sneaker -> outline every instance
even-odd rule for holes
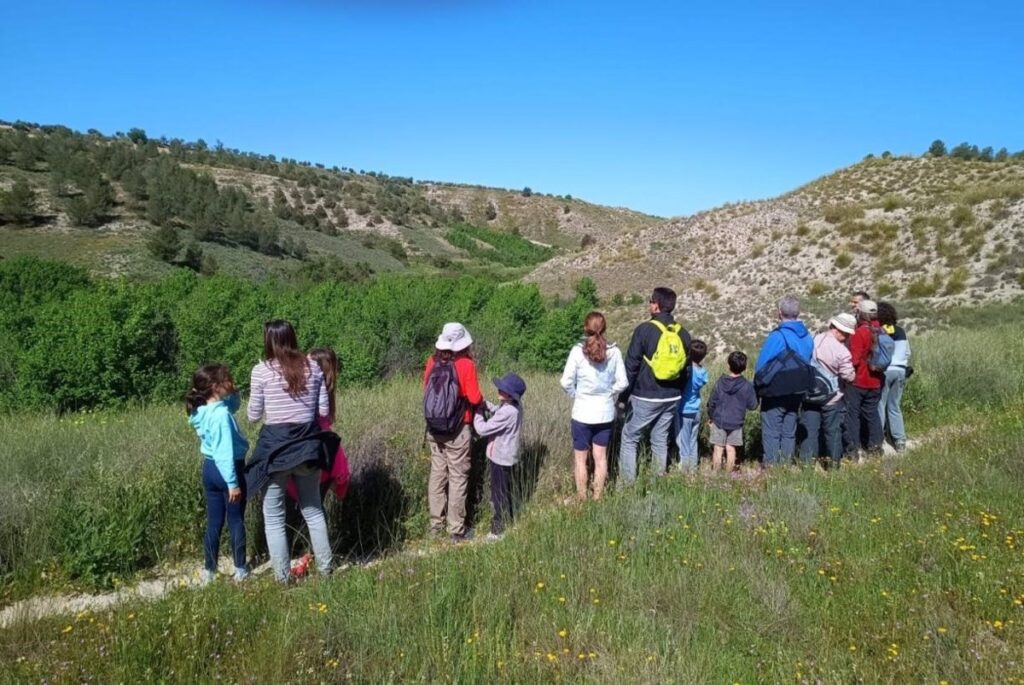
[[[201,572],[200,580],[200,584],[203,586],[209,585],[216,577],[216,571],[205,569]]]
[[[249,571],[243,567],[236,567],[234,573],[233,578],[235,582],[242,582],[249,579],[250,575]]]
[[[504,533],[489,532],[484,538],[486,542],[495,542],[500,540],[504,537]]]
[[[296,578],[305,576],[308,572],[310,563],[312,559],[311,553],[307,553],[297,561],[291,568],[291,575]]]

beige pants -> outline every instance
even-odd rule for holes
[[[428,490],[428,501],[431,529],[437,532],[443,532],[446,512],[449,532],[454,535],[465,535],[466,504],[468,480],[471,462],[470,454],[471,440],[471,431],[468,424],[452,436],[435,436],[428,433],[427,437],[431,450],[431,467]]]

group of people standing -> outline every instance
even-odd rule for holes
[[[800,301],[788,295],[778,303],[779,325],[768,334],[755,363],[753,383],[745,377],[748,356],[737,349],[727,356],[728,371],[716,381],[703,411],[702,392],[708,381],[706,342],[692,337],[673,317],[677,297],[669,287],[654,288],[648,302],[649,319],[635,328],[625,354],[606,338],[607,319],[596,310],[585,317],[582,339],[571,348],[559,383],[572,400],[570,424],[577,500],[600,499],[607,484],[609,452],[621,410],[626,410],[618,454],[618,478],[627,485],[636,481],[638,445],[649,437],[654,475],[667,474],[670,442],[678,446],[680,470],[693,473],[699,465],[698,436],[705,419],[709,428],[712,468],[734,469],[747,412],[759,409],[764,466],[823,460],[834,467],[846,459],[880,452],[886,428],[897,451],[906,447],[906,437],[900,405],[904,384],[912,372],[909,345],[891,304],[874,302],[862,291],[851,298],[851,310],[831,317],[827,329],[813,336],[800,320]],[[347,461],[333,430],[338,359],[328,347],[301,353],[293,327],[277,319],[264,325],[264,359],[252,369],[247,419],[264,422],[251,458],[244,462],[249,446],[233,418],[241,403],[228,369],[220,364],[198,368],[185,400],[189,421],[200,439],[208,523],[204,540],[206,581],[216,575],[220,535],[226,520],[230,528],[236,580],[247,578],[244,516],[245,498],[261,493],[267,545],[276,579],[288,582],[293,576],[285,526],[289,493],[306,522],[318,571],[328,575],[334,566],[322,501],[331,486],[342,496],[348,477]],[[513,518],[513,470],[520,458],[526,384],[515,372],[493,380],[498,402],[487,402],[481,390],[469,330],[455,322],[444,325],[423,370],[423,409],[431,455],[428,500],[431,533],[460,543],[468,536],[466,513],[473,435],[485,438],[493,513],[489,539],[500,538]]]

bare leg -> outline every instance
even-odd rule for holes
[[[574,474],[578,500],[583,501],[587,499],[588,481],[588,470],[587,468],[588,450],[574,450]]]
[[[736,447],[731,445],[725,445],[726,459],[726,470],[729,472],[734,472],[736,465]]]
[[[719,445],[715,445],[713,448],[712,463],[712,470],[716,471],[722,468],[723,446]]]
[[[593,496],[594,500],[599,500],[602,496],[607,476],[608,469],[607,458],[607,446],[593,445],[594,468],[593,491]]]

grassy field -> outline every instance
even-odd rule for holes
[[[577,508],[555,504],[572,489],[566,425],[569,407],[552,377],[528,377],[526,455],[519,477],[525,504],[516,526],[501,543],[454,548],[424,541],[426,453],[421,444],[417,385],[407,380],[341,397],[342,432],[354,466],[353,497],[331,511],[338,550],[354,556],[385,553],[382,562],[284,590],[266,581],[178,591],[157,602],[16,625],[0,633],[0,676],[5,681],[336,682],[450,681],[455,682],[1024,682],[1024,648],[1020,623],[1024,592],[1024,502],[1019,495],[1024,479],[1024,347],[1015,328],[949,331],[913,341],[917,370],[906,399],[911,431],[924,444],[906,456],[827,473],[784,469],[738,479],[670,477],[611,494],[604,502]],[[202,509],[194,442],[177,407],[152,407],[134,413],[1,418],[0,475],[7,485],[0,500],[0,540],[6,600],[64,586],[100,586],[141,573],[163,561],[199,557]],[[483,505],[475,510],[479,528],[490,516]]]

